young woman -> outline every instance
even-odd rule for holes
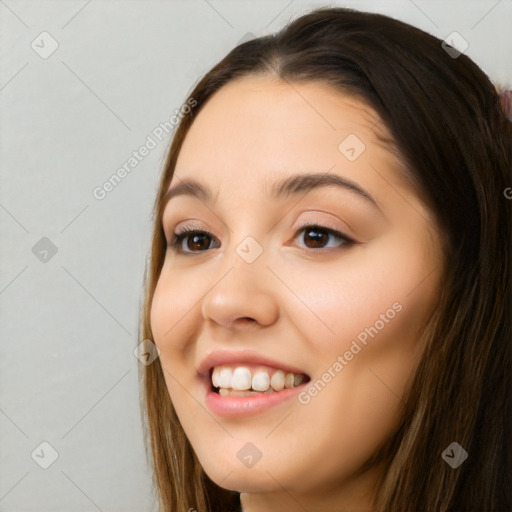
[[[340,8],[322,8],[301,16],[276,34],[241,43],[205,75],[190,93],[163,171],[155,205],[154,231],[140,335],[158,346],[160,356],[143,370],[143,408],[161,511],[235,511],[499,512],[511,509],[510,404],[511,355],[512,125],[496,88],[471,59],[448,49],[439,39],[390,17]]]

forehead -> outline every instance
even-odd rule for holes
[[[191,177],[209,184],[218,190],[230,184],[242,184],[255,191],[269,190],[272,183],[295,172],[330,171],[362,183],[376,174],[367,163],[372,162],[387,170],[388,178],[397,182],[401,180],[399,173],[387,168],[397,168],[396,152],[382,141],[382,137],[392,139],[375,111],[363,101],[322,84],[312,83],[291,83],[268,77],[247,76],[230,82],[217,91],[207,102],[194,121],[183,143],[176,165],[176,173],[182,178]],[[351,161],[344,152],[355,141],[360,157]]]

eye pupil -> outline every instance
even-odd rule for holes
[[[207,235],[201,234],[195,234],[197,235],[189,236],[187,239],[187,248],[192,251],[195,251],[207,249],[209,244],[207,240],[205,244],[204,242],[207,238]],[[199,238],[199,240],[203,239],[203,243],[197,241]],[[194,248],[191,244],[197,244]]]
[[[326,242],[325,238],[329,237],[328,236],[325,232],[317,228],[313,228],[315,229],[310,229],[304,232],[308,236],[305,238],[309,237],[313,240],[313,248],[322,247]],[[311,232],[312,233],[316,233],[316,236],[314,235],[310,237]],[[305,244],[309,247],[312,247],[308,244]]]

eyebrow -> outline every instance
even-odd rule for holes
[[[271,199],[280,199],[301,193],[306,192],[323,187],[337,187],[349,191],[363,199],[383,213],[376,200],[367,191],[351,180],[325,172],[321,173],[309,173],[293,175],[275,183],[271,190]],[[206,204],[212,205],[216,201],[211,190],[207,187],[194,179],[180,179],[180,183],[168,190],[163,199],[162,204],[162,211],[171,199],[178,196],[187,196],[196,197]]]

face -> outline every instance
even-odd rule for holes
[[[180,192],[167,201],[162,222],[169,244],[152,303],[151,328],[158,348],[168,391],[183,429],[209,478],[223,487],[252,495],[272,496],[286,504],[291,497],[305,506],[319,500],[360,504],[365,498],[373,473],[357,476],[357,470],[393,432],[399,420],[402,397],[416,369],[421,350],[420,333],[438,299],[442,256],[433,216],[403,176],[397,155],[376,136],[387,133],[375,112],[363,102],[319,84],[290,84],[265,78],[247,77],[228,83],[213,96],[198,115],[184,141],[169,190],[193,179],[210,192],[210,196]],[[211,380],[198,375],[204,358],[218,351],[225,351],[207,365],[232,369],[243,382],[248,369],[250,386],[261,369],[280,389],[280,377],[271,378],[281,368],[304,374],[303,382],[294,388],[236,398],[211,392]],[[195,230],[171,243],[186,228]],[[308,173],[312,178],[295,178]]]

